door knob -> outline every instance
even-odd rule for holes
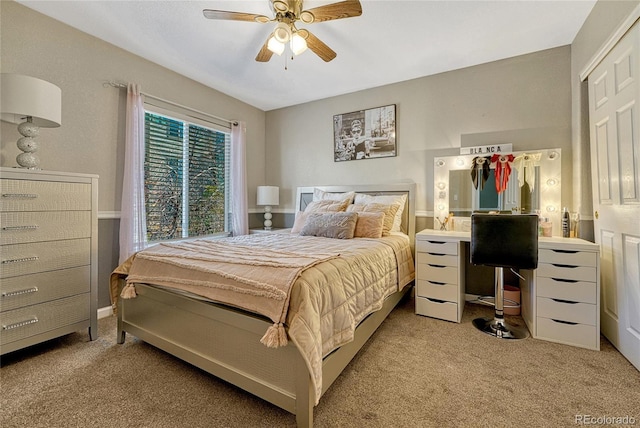
[[[598,211],[595,211],[595,218],[598,219],[599,218],[599,214]]]

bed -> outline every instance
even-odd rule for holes
[[[289,232],[234,237],[241,249],[247,248],[247,258],[260,257],[252,253],[254,246],[267,245],[276,258],[281,250],[286,252],[285,240],[302,241],[304,245],[328,244],[322,250],[303,246],[303,252],[314,260],[295,264],[300,271],[293,274],[287,299],[277,305],[285,305],[280,319],[278,319],[280,307],[258,310],[251,300],[265,298],[260,293],[245,292],[243,299],[225,301],[226,296],[240,287],[209,288],[214,295],[199,291],[198,276],[212,274],[205,268],[197,267],[198,272],[185,270],[194,267],[183,265],[184,255],[175,258],[176,245],[167,252],[159,250],[137,255],[136,260],[124,267],[121,265],[112,276],[111,295],[118,318],[117,343],[125,343],[126,332],[296,415],[297,426],[304,427],[313,425],[313,407],[359,350],[411,288],[415,273],[413,272],[413,245],[415,235],[415,184],[299,187],[295,199],[299,218],[318,196],[329,199],[355,191],[354,203],[389,198],[402,201],[401,215],[396,216],[393,231],[379,239],[334,239],[319,236],[299,236]],[[189,280],[149,280],[149,278],[167,278],[157,265],[143,265],[142,259],[178,266],[180,272],[168,274]],[[217,247],[206,248],[193,264],[208,263],[217,259]],[[317,308],[320,302],[337,299],[343,295],[348,299],[337,305],[340,309],[326,310],[326,314]],[[176,246],[192,255],[200,248],[187,242]],[[215,273],[235,281],[236,271],[222,272],[214,269]],[[346,280],[326,272],[352,268],[348,275],[338,275]],[[346,307],[349,313],[335,318],[328,317]],[[369,279],[368,271],[388,272]],[[300,235],[309,235],[309,220]],[[263,291],[269,286],[261,283],[254,285]],[[152,272],[157,275],[146,277],[139,272]],[[300,226],[297,221],[293,231],[299,232]],[[316,321],[313,311],[322,312]],[[320,297],[313,294],[315,289],[323,293]],[[318,286],[312,281],[326,281]],[[202,243],[202,245],[219,245],[219,243]]]

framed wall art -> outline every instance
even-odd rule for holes
[[[334,132],[334,161],[338,162],[354,160],[391,157],[397,156],[396,123],[396,104],[336,115],[333,120]]]

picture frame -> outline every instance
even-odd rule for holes
[[[391,157],[397,156],[396,119],[396,104],[382,106],[369,109],[334,115],[333,119],[334,135],[334,162]]]

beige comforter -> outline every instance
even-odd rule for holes
[[[112,302],[117,302],[117,277],[131,274],[128,283],[141,282],[175,287],[224,303],[229,304],[276,319],[285,320],[289,339],[295,343],[309,368],[315,391],[316,405],[322,392],[322,358],[353,339],[355,328],[369,314],[381,308],[385,298],[409,284],[414,278],[414,265],[407,235],[396,234],[378,239],[354,239],[344,240],[275,233],[228,238],[245,248],[253,248],[263,253],[270,250],[277,255],[287,253],[299,259],[286,277],[294,280],[290,288],[279,286],[275,289],[288,293],[282,317],[277,317],[278,307],[273,305],[274,299],[246,291],[258,277],[254,276],[248,281],[225,284],[229,287],[243,286],[245,293],[234,293],[225,287],[206,286],[206,269],[188,273],[187,266],[180,266],[179,248],[160,247],[142,252],[146,258],[137,257],[129,260],[113,272],[111,292]],[[168,252],[177,257],[164,257],[164,261],[155,256]],[[217,279],[230,276],[220,272],[214,272]],[[261,289],[265,290],[266,281],[259,281]],[[249,260],[258,253],[247,253]],[[216,240],[218,246],[228,239]],[[260,300],[268,304],[261,308]],[[240,276],[242,269],[233,272]],[[135,267],[139,262],[144,268]],[[269,256],[262,261],[274,259]],[[212,256],[203,258],[218,259]]]

